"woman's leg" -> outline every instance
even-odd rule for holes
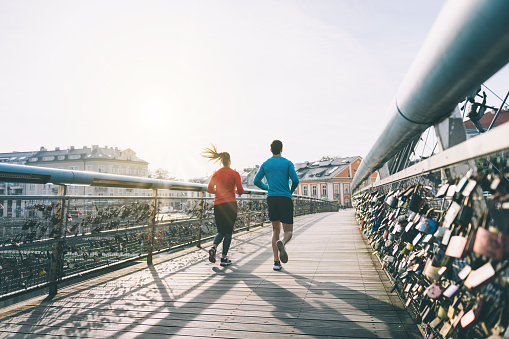
[[[217,247],[221,242],[225,236],[225,234],[223,233],[217,232],[213,242],[213,245],[216,249]]]
[[[234,226],[237,216],[237,202],[231,202],[222,204],[220,205],[224,205],[224,210],[225,224],[223,225],[224,237],[222,253],[222,258],[226,257],[231,243]]]
[[[214,205],[214,215],[216,223],[217,232],[213,242],[213,246],[217,249],[217,246],[220,244],[224,237],[224,233],[222,229],[222,225],[224,224],[224,218],[222,210],[221,204],[217,205]]]

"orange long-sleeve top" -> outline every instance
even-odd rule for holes
[[[236,171],[228,167],[222,167],[213,174],[208,185],[207,190],[208,193],[215,194],[214,205],[228,202],[232,202],[236,201],[235,193],[242,195],[244,191],[241,180],[240,174]],[[237,189],[235,192],[235,188]]]

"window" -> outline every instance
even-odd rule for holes
[[[337,198],[339,197],[339,184],[334,184],[334,197]]]
[[[139,175],[139,168],[135,167],[137,168],[134,168],[134,175]]]
[[[308,195],[308,189],[307,185],[304,185],[303,188],[303,195],[306,196]]]
[[[339,168],[339,166],[337,166],[333,167],[334,168],[328,170],[326,174],[329,175],[331,174]]]
[[[322,184],[322,197],[326,197],[327,195],[327,186],[326,184]]]
[[[69,166],[68,169],[71,170],[79,170],[79,166]]]
[[[114,174],[115,173],[115,169],[114,166],[110,166],[110,173]]]
[[[349,184],[344,184],[344,191],[345,195],[349,195]]]
[[[315,197],[317,196],[317,189],[316,185],[312,185],[312,196]]]
[[[123,169],[120,165],[118,168],[118,174],[123,174]]]
[[[132,168],[128,167],[126,169],[126,174],[129,175],[131,174],[131,169]]]
[[[35,190],[35,184],[29,184],[29,189],[31,190]]]
[[[72,154],[74,155],[70,155],[69,154],[68,159],[73,160],[81,159],[79,158],[82,157],[78,154]]]
[[[142,176],[146,176],[146,170],[144,167],[142,170]]]
[[[38,158],[29,158],[30,163],[31,162],[35,162],[38,161]]]
[[[58,160],[65,160],[65,156],[61,155],[62,156],[58,156]]]
[[[105,166],[103,165],[98,165],[98,172],[101,173],[105,173]]]
[[[67,189],[67,193],[70,195],[75,195],[79,194],[79,188],[78,186],[70,185]]]
[[[46,156],[41,159],[44,161],[50,161],[54,160],[55,157],[53,156]]]
[[[93,171],[93,165],[87,165],[86,167],[86,171]]]

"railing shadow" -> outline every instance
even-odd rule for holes
[[[378,333],[350,320],[349,314],[344,314],[320,301],[311,305],[301,296],[271,282],[264,281],[264,287],[277,293],[277,298],[272,294],[267,294],[265,288],[260,288],[259,275],[253,273],[267,255],[268,244],[256,240],[267,236],[265,232],[243,242],[258,249],[259,254],[252,256],[247,260],[240,258],[235,265],[225,269],[214,266],[211,274],[199,282],[178,294],[165,281],[176,277],[179,273],[201,264],[206,260],[205,251],[195,252],[184,267],[180,267],[175,259],[168,261],[177,268],[171,273],[161,274],[166,268],[159,264],[148,268],[150,275],[143,280],[133,289],[126,291],[122,286],[107,290],[106,295],[96,295],[89,292],[77,292],[69,295],[64,299],[47,300],[31,310],[27,310],[18,315],[28,315],[27,320],[20,322],[12,328],[15,332],[5,338],[22,338],[29,333],[35,333],[40,336],[53,334],[56,326],[63,335],[81,337],[103,333],[105,337],[122,338],[127,335],[131,338],[158,334],[167,336],[176,335],[185,327],[195,323],[209,313],[206,309],[196,310],[197,304],[202,306],[205,299],[209,305],[221,301],[230,290],[239,284],[244,284],[271,308],[270,315],[276,317],[294,331],[314,336],[323,333],[329,336],[379,337]],[[384,310],[391,309],[393,305],[334,282],[323,282],[286,271],[281,273],[291,277],[314,294],[332,293],[335,298],[363,311],[367,308]],[[328,215],[313,217],[313,221],[301,226],[300,231],[308,229]],[[106,287],[120,283],[125,279],[136,278],[131,274],[126,277],[120,277],[105,283]],[[131,305],[132,309],[117,309],[114,303],[125,299],[135,300],[130,304],[122,302],[123,307]],[[315,329],[314,322],[327,317],[328,328]],[[402,332],[387,324],[388,333],[392,337],[401,337]],[[113,316],[132,319],[129,323],[113,323]],[[211,278],[220,278],[193,297],[194,292],[209,283]],[[239,336],[244,332],[232,321],[232,331],[238,330]],[[155,294],[159,301],[154,302],[154,296],[140,298],[140,294]],[[78,301],[75,306],[74,301],[81,297],[88,298],[88,304]],[[365,300],[365,304],[351,302],[360,299]],[[336,325],[347,321],[347,328]],[[178,300],[187,296],[191,298],[184,302]],[[253,323],[257,323],[258,315],[253,315]],[[101,282],[90,287],[102,288]],[[383,314],[380,314],[380,321],[385,322]],[[228,331],[228,323],[222,327]],[[346,299],[347,295],[353,298]]]

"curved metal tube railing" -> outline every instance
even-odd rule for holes
[[[469,0],[451,0],[446,3],[403,82],[393,103],[389,106],[388,111],[393,116],[368,154],[363,160],[354,178],[352,185],[353,190],[357,189],[361,183],[405,146],[409,141],[429,127],[450,115],[456,105],[475,90],[482,83],[509,62],[509,21],[506,16],[509,11],[509,1]]]

